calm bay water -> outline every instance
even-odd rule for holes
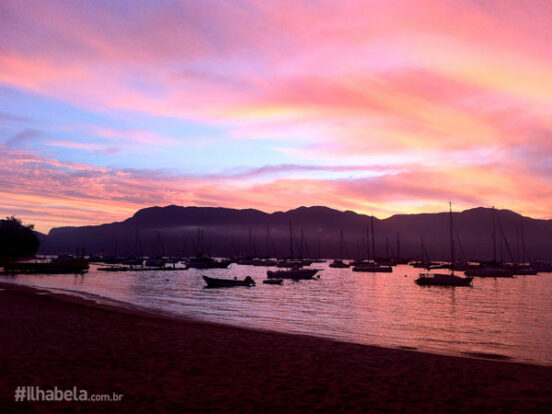
[[[285,281],[283,286],[262,284],[267,268],[233,265],[227,269],[108,273],[98,271],[94,264],[85,276],[63,275],[19,275],[0,279],[15,283],[56,289],[120,301],[151,310],[220,323],[332,338],[343,341],[392,347],[411,347],[422,351],[458,355],[482,353],[508,357],[518,361],[552,366],[552,273],[501,279],[475,278],[471,288],[419,287],[414,282],[419,270],[406,265],[395,267],[392,274],[353,273],[350,269],[330,269],[326,263],[311,266],[323,269],[320,279],[301,282]],[[201,274],[231,278],[251,275],[258,285],[251,288],[205,289]]]

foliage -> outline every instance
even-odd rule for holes
[[[25,225],[18,219],[12,216],[5,219],[0,220],[0,261],[4,261],[33,256],[38,249],[40,243],[39,239],[34,231],[34,225]]]

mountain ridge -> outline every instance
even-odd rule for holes
[[[41,251],[47,253],[58,253],[64,251],[73,251],[75,247],[84,247],[90,252],[99,253],[138,254],[141,249],[143,254],[165,253],[190,255],[201,247],[215,254],[228,256],[261,254],[267,250],[283,257],[289,248],[289,222],[294,226],[294,239],[299,239],[301,232],[311,250],[309,256],[316,256],[312,251],[316,250],[321,256],[332,257],[337,255],[338,233],[343,229],[346,239],[347,256],[351,258],[367,255],[366,236],[372,224],[372,216],[351,211],[342,211],[324,206],[301,206],[291,210],[268,213],[255,209],[236,209],[220,207],[179,206],[172,204],[167,206],[153,206],[138,210],[130,217],[122,221],[92,226],[53,228],[47,235]],[[525,217],[511,210],[477,207],[453,213],[456,231],[469,259],[489,259],[492,253],[491,242],[492,222],[495,215],[501,255],[505,256],[506,244],[515,246],[516,254],[521,257],[522,244],[535,257],[550,258],[552,254],[547,247],[552,231],[552,221]],[[396,254],[400,249],[404,256],[413,257],[419,255],[421,238],[433,259],[445,259],[450,238],[448,227],[448,211],[433,213],[398,214],[383,219],[374,218],[376,248],[379,256]],[[257,245],[255,252],[245,252],[245,246]],[[210,246],[198,246],[198,238]],[[266,226],[271,229],[267,245]],[[249,231],[255,239],[249,244]],[[203,234],[198,237],[198,229]]]
[[[268,216],[274,216],[290,214],[307,211],[311,212],[315,210],[340,214],[371,218],[371,215],[360,213],[350,210],[339,210],[324,206],[315,205],[313,206],[302,206],[286,211],[276,211],[272,213],[268,213],[261,210],[251,208],[243,209],[236,209],[224,207],[179,206],[172,204],[165,206],[154,206],[148,207],[138,210],[130,217],[121,221],[117,221],[98,225],[72,226],[67,226],[55,227],[50,230],[47,235],[61,229],[72,229],[93,228],[102,226],[133,223],[135,219],[147,212],[161,212],[165,213],[168,209],[192,209],[203,210],[224,211],[251,212]],[[443,212],[425,213],[398,213],[383,219],[373,216],[375,221],[388,221],[402,217],[411,217],[416,216],[418,217],[448,214],[448,210]],[[540,219],[524,216],[518,213],[508,209],[494,209],[498,213],[505,213],[525,219],[546,222],[552,221],[552,219]],[[457,212],[453,212],[454,215],[480,211],[493,210],[485,207],[475,207]]]

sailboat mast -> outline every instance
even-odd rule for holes
[[[343,260],[343,230],[340,230],[340,259]]]
[[[370,258],[370,241],[369,243],[370,233],[368,225],[366,228],[366,259],[369,260]]]
[[[270,257],[270,229],[269,224],[267,224],[267,228],[266,243],[266,258],[269,259]]]
[[[524,228],[523,223],[524,219],[522,215],[521,218],[521,230],[520,228],[521,234],[521,241],[522,259],[522,263],[526,263],[527,262],[527,258],[525,242]]]
[[[136,244],[136,253],[135,253],[137,257],[141,257],[143,256],[142,249],[139,232],[138,228],[137,226],[135,230]]]
[[[371,237],[372,241],[371,245],[372,251],[372,259],[374,260],[376,259],[375,254],[375,245],[374,226],[374,218],[375,217],[371,216]]]
[[[453,227],[452,214],[452,210],[451,203],[449,200],[449,212],[450,232],[450,243],[451,263],[451,269],[453,275],[454,273],[454,263],[455,259],[454,244]]]
[[[495,263],[497,262],[496,253],[496,236],[495,209],[493,205],[492,209],[493,229],[492,237],[493,243],[493,263]]]
[[[520,245],[521,245],[520,240],[520,231],[519,227],[516,227],[516,259],[518,262],[522,262],[521,254],[521,250]]]
[[[290,259],[293,259],[294,256],[293,251],[293,237],[292,224],[290,220],[289,222],[289,228],[290,232],[289,236],[290,248]]]
[[[318,259],[321,259],[321,241],[319,236],[318,241]]]
[[[247,256],[251,258],[252,256],[253,258],[252,247],[252,229],[250,225],[248,233],[248,251]]]
[[[400,236],[398,232],[396,235],[396,241],[397,255],[397,259],[400,263],[401,260],[400,245]]]
[[[201,252],[201,230],[199,227],[197,230],[197,238],[196,245],[197,255],[199,256]]]

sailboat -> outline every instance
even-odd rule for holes
[[[392,273],[392,267],[385,265],[380,265],[377,260],[375,250],[375,243],[374,220],[374,216],[371,216],[371,222],[370,220],[371,227],[371,242],[372,258],[367,261],[363,261],[354,263],[352,270],[355,272],[382,273]],[[367,232],[367,251],[368,249],[368,230]]]
[[[501,242],[505,241],[512,260],[513,261],[512,253],[506,241],[500,220],[496,213],[494,206],[493,205],[492,210],[493,229],[492,233],[493,251],[493,261],[489,263],[480,262],[478,266],[470,266],[465,272],[466,276],[487,277],[513,277],[514,275],[512,268],[503,267],[502,263],[497,261],[497,243],[496,222],[498,221],[502,237]]]
[[[202,243],[202,233],[200,229],[198,229],[197,238],[197,252],[196,256],[188,259],[186,263],[187,268],[206,269],[221,268],[228,268],[232,261],[226,259],[216,260],[204,254],[201,249]]]
[[[236,287],[239,286],[246,286],[248,287],[255,286],[255,282],[250,276],[246,276],[243,280],[239,280],[235,278],[233,279],[229,279],[215,278],[202,275],[202,277],[206,283],[208,288]]]
[[[249,230],[248,253],[246,258],[240,258],[236,260],[236,264],[241,265],[245,265],[261,267],[267,267],[276,266],[277,262],[278,261],[270,259],[269,253],[270,249],[270,230],[269,225],[267,225],[266,248],[266,258],[254,257],[253,253],[254,249],[253,248],[252,231],[250,226]]]
[[[366,252],[366,259],[360,259],[349,262],[350,266],[353,267],[365,265],[371,263],[370,256],[371,258],[370,249],[370,235],[369,228],[367,225],[366,230],[365,242]]]
[[[410,262],[409,265],[415,268],[427,268],[439,265],[436,263],[432,263],[429,259],[429,255],[425,247],[423,235],[420,239],[421,244],[420,245],[421,250],[420,251],[420,260],[414,262]]]
[[[329,264],[329,267],[334,268],[348,268],[350,265],[344,262],[343,261],[343,230],[341,230],[340,233],[340,259],[334,259],[332,263]]]
[[[423,286],[469,286],[472,281],[473,277],[461,277],[454,274],[454,264],[455,260],[454,249],[453,228],[452,219],[452,209],[450,201],[449,204],[450,237],[451,259],[451,273],[430,273],[428,268],[428,273],[420,273],[418,278],[415,281],[416,284]]]
[[[267,277],[270,279],[291,279],[295,280],[306,279],[312,279],[321,269],[302,269],[303,266],[307,266],[311,264],[311,262],[304,260],[295,260],[293,252],[293,233],[292,224],[290,220],[289,224],[290,232],[290,259],[278,263],[276,267],[283,267],[288,268],[285,270],[267,271]]]

